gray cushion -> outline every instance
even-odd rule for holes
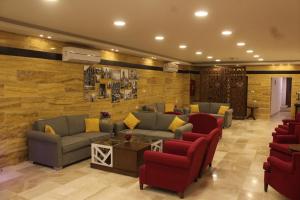
[[[36,125],[34,126],[38,129],[37,130],[44,132],[45,126],[47,124],[49,125],[55,130],[56,134],[60,135],[61,136],[67,136],[69,132],[68,127],[67,121],[65,116],[63,116],[59,117],[50,119],[40,120],[36,121]]]
[[[69,130],[69,135],[72,135],[80,133],[85,132],[85,118],[88,118],[88,115],[75,115],[71,116],[66,116],[67,122],[68,122]]]
[[[89,138],[73,136],[65,136],[67,137],[62,137],[62,141],[61,139],[62,145],[62,149],[63,153],[65,153],[73,151],[89,146],[90,144]]]
[[[159,112],[164,113],[165,111],[165,103],[156,103],[156,108],[157,112]]]
[[[155,129],[156,119],[156,113],[154,112],[136,112],[132,113],[140,120],[140,122],[137,126],[136,128],[139,129],[148,129],[152,130]]]
[[[175,134],[169,131],[165,131],[151,130],[135,129],[133,130],[127,129],[123,130],[122,129],[121,133],[127,133],[135,135],[142,135],[154,138],[164,139],[168,139],[175,138]]]
[[[198,102],[199,107],[199,111],[203,113],[210,113],[210,108],[211,104],[207,102]]]
[[[223,103],[211,103],[211,113],[213,114],[217,114],[219,110],[220,106],[224,105],[225,106],[229,106],[229,104]]]
[[[87,133],[83,132],[85,133],[80,133],[72,136],[87,138],[88,140],[89,138],[90,143],[95,142],[99,140],[103,137],[106,137],[111,135],[110,133],[104,132],[98,133],[100,132],[91,132]]]

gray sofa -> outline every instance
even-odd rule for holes
[[[233,109],[230,109],[226,111],[224,115],[221,115],[217,114],[219,110],[220,106],[229,106],[230,108],[230,104],[226,103],[221,103],[203,102],[194,102],[191,104],[198,104],[200,109],[200,112],[204,113],[208,113],[213,115],[214,116],[219,118],[220,117],[224,118],[224,120],[223,127],[227,128],[231,126],[232,121]],[[190,114],[190,108],[184,108],[184,114]]]
[[[60,168],[70,164],[90,157],[91,156],[90,152],[91,150],[90,146],[92,142],[96,141],[100,138],[106,136],[110,136],[113,132],[113,125],[105,121],[101,121],[100,129],[101,133],[97,132],[93,133],[85,133],[85,119],[89,115],[76,115],[72,116],[63,116],[50,119],[40,120],[36,121],[33,126],[33,130],[29,131],[27,136],[28,140],[28,152],[29,160],[37,163],[49,166],[56,168]],[[44,128],[46,124],[52,126],[56,133],[56,135],[44,134]]]
[[[155,103],[148,105],[141,106],[138,110],[140,112],[156,112],[165,113],[165,103],[161,102],[163,103]],[[183,109],[175,108],[174,107],[174,112],[182,112],[183,114]]]
[[[175,138],[179,139],[182,137],[182,133],[187,131],[191,131],[193,127],[193,125],[189,123],[187,123],[177,129],[176,129],[175,133],[174,133],[167,129],[175,117],[176,115],[159,113],[160,112],[134,112],[133,115],[138,118],[140,122],[135,129],[131,130],[127,128],[123,121],[118,122],[114,124],[114,129],[116,134],[123,133],[125,134],[128,133],[146,136],[154,138],[167,139]],[[177,115],[177,116],[183,120],[187,122],[188,118],[186,115]]]

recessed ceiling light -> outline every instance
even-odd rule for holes
[[[59,0],[45,0],[43,1],[50,2],[57,2]]]
[[[237,46],[241,46],[239,47],[244,46],[247,44],[244,42],[239,42],[238,41]]]
[[[152,55],[151,59],[156,60],[157,58],[153,56]]]
[[[57,49],[54,47],[49,48],[52,50],[53,50]]]
[[[250,49],[246,51],[249,55],[250,54],[254,52],[254,51]]]
[[[40,34],[39,37],[43,38],[45,36],[42,34]]]
[[[200,10],[198,11],[197,11],[193,14],[197,17],[206,17],[208,14],[208,12],[204,10]]]
[[[207,56],[207,59],[213,59],[213,56]]]
[[[52,36],[47,36],[48,39],[52,39]]]
[[[257,55],[257,54],[252,57],[257,58],[261,57],[259,56],[261,55]]]
[[[196,55],[202,55],[202,52],[200,51],[195,52]]]
[[[214,60],[217,62],[218,62],[222,61],[219,59]]]
[[[110,49],[111,51],[115,51],[115,49]]]
[[[118,27],[122,27],[126,25],[126,22],[121,20],[116,20],[118,21],[114,21],[114,25]]]
[[[115,52],[119,52],[119,50],[117,49],[115,49]]]
[[[156,35],[158,36],[155,36],[155,40],[160,41],[164,40],[164,36],[160,35]]]
[[[258,61],[264,61],[264,59],[263,58],[259,58]]]
[[[232,31],[228,30],[224,30],[223,32],[222,30],[222,35],[227,36],[228,36],[232,35]]]
[[[188,45],[183,44],[179,45],[179,48],[182,49],[186,49],[188,47],[186,46]]]

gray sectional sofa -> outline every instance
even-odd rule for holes
[[[233,113],[233,109],[230,109],[226,111],[224,115],[221,115],[217,114],[219,110],[220,106],[229,106],[230,108],[230,104],[226,103],[222,103],[204,102],[194,102],[191,104],[198,104],[200,109],[200,112],[204,113],[208,113],[211,114],[216,117],[220,117],[224,118],[223,128],[224,127],[226,127],[227,128],[231,126]],[[190,114],[190,108],[184,108],[184,113],[186,114]]]
[[[155,103],[148,105],[141,106],[139,109],[139,112],[154,112],[165,113],[165,103],[161,102],[163,103]],[[174,108],[174,112],[183,112],[183,110],[178,108]]]
[[[113,132],[113,125],[105,121],[101,121],[100,130],[102,132],[89,133],[85,133],[85,119],[89,115],[76,115],[72,116],[63,116],[50,119],[40,120],[36,121],[33,126],[33,130],[28,132],[28,152],[29,160],[37,163],[49,166],[56,168],[60,168],[69,164],[91,157],[90,151],[91,152],[90,144],[95,141],[102,137],[106,136],[110,136]],[[44,134],[45,124],[52,126],[56,133],[56,135]]]
[[[175,133],[174,133],[167,129],[175,117],[176,115],[159,113],[160,112],[133,112],[133,115],[140,120],[140,122],[135,129],[131,130],[127,128],[123,121],[118,122],[114,124],[114,129],[116,134],[121,133],[128,133],[141,135],[155,138],[168,139],[175,138],[179,139],[182,137],[182,133],[187,131],[191,131],[193,127],[193,125],[189,123],[187,123],[176,130]],[[177,115],[177,116],[183,120],[187,122],[189,118],[185,115]]]

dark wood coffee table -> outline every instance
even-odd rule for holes
[[[107,171],[136,177],[138,177],[139,173],[139,168],[143,163],[143,157],[144,151],[149,150],[161,151],[163,142],[161,139],[150,138],[142,136],[133,136],[130,142],[128,142],[124,139],[124,135],[121,134],[116,137],[112,138],[108,137],[103,138],[99,141],[92,143],[91,148],[91,167],[93,168]]]
[[[289,148],[290,151],[296,152],[300,152],[300,144],[290,144],[288,148]]]

